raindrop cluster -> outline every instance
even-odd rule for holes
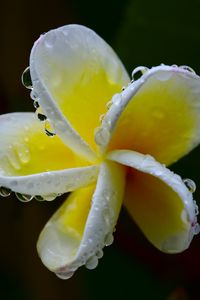
[[[30,96],[33,101],[33,105],[36,110],[37,116],[40,121],[45,123],[44,129],[47,136],[52,137],[56,135],[52,130],[49,122],[46,116],[47,115],[45,115],[41,113],[37,113],[38,110],[40,106],[39,103],[39,96],[38,98],[37,93],[34,92],[33,87],[30,70],[30,67],[27,67],[22,74],[22,75],[21,79],[22,83],[26,88],[31,90]]]

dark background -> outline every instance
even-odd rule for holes
[[[105,249],[105,254],[97,269],[91,271],[81,268],[69,281],[62,281],[57,278],[42,265],[37,255],[35,246],[39,233],[46,222],[60,204],[62,199],[49,203],[39,203],[35,201],[25,204],[21,203],[13,197],[0,199],[0,233],[1,237],[0,258],[0,299],[41,300],[65,299],[70,300],[110,299],[171,300],[200,300],[199,278],[200,262],[200,237],[195,238],[189,250],[181,254],[175,255],[168,255],[161,253],[148,243],[124,210],[122,210],[115,235],[115,241],[113,245]],[[1,2],[0,19],[0,31],[1,39],[0,56],[1,60],[0,77],[0,112],[5,113],[13,111],[33,111],[32,102],[29,97],[29,93],[22,85],[20,79],[22,71],[28,64],[29,54],[34,41],[38,38],[40,34],[56,27],[70,23],[76,23],[85,25],[93,29],[107,41],[119,55],[129,72],[140,64],[150,67],[162,63],[168,64],[189,65],[200,74],[200,1],[196,0],[189,1],[183,0],[166,1],[114,0],[88,1],[84,0],[30,1],[5,1]],[[192,178],[197,184],[197,191],[194,196],[200,203],[200,167],[200,148],[198,148],[171,168],[184,177]]]

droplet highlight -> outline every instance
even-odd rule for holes
[[[51,193],[53,194],[45,195],[42,196],[44,200],[48,201],[52,201],[58,197],[59,196],[61,195],[59,194]]]
[[[36,92],[32,89],[30,93],[30,98],[33,100],[37,100],[38,98],[38,96]]]
[[[16,152],[16,149],[11,146],[9,146],[9,150],[7,156],[9,162],[12,167],[16,170],[20,170],[21,168],[21,166],[19,158]]]
[[[107,128],[103,127],[100,127],[96,129],[95,132],[95,141],[97,145],[101,146],[105,145],[109,142],[110,136],[109,130]]]
[[[196,74],[196,72],[190,67],[186,65],[181,65],[180,68],[185,70],[194,74]]]
[[[196,185],[194,181],[188,178],[184,179],[183,180],[183,181],[186,186],[191,193],[194,193],[196,189]]]
[[[140,78],[143,74],[149,70],[147,67],[143,66],[138,66],[140,67],[136,67],[133,71],[131,75],[132,76],[132,80],[136,80]]]
[[[19,201],[23,202],[27,202],[31,201],[34,197],[35,196],[25,194],[15,193],[16,196]]]
[[[97,251],[96,254],[97,258],[99,259],[103,257],[103,253],[104,254],[102,249],[101,249]]]
[[[43,122],[43,121],[47,120],[47,118],[44,114],[38,113],[37,116],[39,120]]]
[[[114,239],[114,237],[112,233],[110,233],[106,235],[104,243],[105,243],[105,246],[109,246],[113,243]]]
[[[27,67],[22,74],[21,80],[23,85],[28,89],[32,89],[32,82],[30,72],[30,67]]]
[[[66,280],[70,278],[74,275],[74,271],[70,271],[68,272],[59,272],[55,273],[56,276],[61,279]]]
[[[20,144],[15,145],[15,149],[18,156],[19,160],[22,164],[27,164],[30,160],[30,152],[28,147],[24,144],[20,143]]]
[[[11,193],[12,192],[11,189],[7,188],[2,186],[1,188],[0,186],[0,196],[4,197],[8,197]]]
[[[42,196],[38,195],[37,194],[34,198],[38,201],[40,202],[45,200]]]
[[[113,103],[111,99],[108,103],[107,101],[106,108],[109,110]]]
[[[37,100],[34,100],[33,105],[35,109],[38,109],[39,108],[39,104]]]
[[[87,269],[91,270],[96,268],[98,264],[98,258],[95,256],[93,256],[87,260],[85,266]]]
[[[49,122],[46,120],[45,123],[45,132],[47,136],[52,137],[56,135],[53,131],[53,130]]]

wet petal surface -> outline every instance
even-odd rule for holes
[[[86,264],[86,267],[91,268],[97,264],[98,260],[99,254],[104,246],[112,243],[112,233],[118,217],[122,202],[123,197],[125,176],[124,167],[111,162],[109,163],[103,163],[101,166],[97,184],[73,192],[66,201],[56,213],[49,221],[44,228],[40,236],[38,243],[38,252],[44,264],[51,270],[59,274],[60,277],[75,271],[80,266]]]
[[[46,90],[46,97],[44,92],[43,95],[44,100],[39,102],[49,118],[54,123],[47,106],[53,101],[66,117],[70,124],[91,147],[95,148],[94,135],[95,128],[100,125],[100,116],[106,112],[106,104],[115,93],[121,90],[122,86],[128,83],[129,79],[127,74],[121,62],[112,49],[95,33],[91,30],[83,26],[77,25],[69,25],[50,31],[39,38],[32,50],[30,61],[30,67],[33,84],[34,89],[40,97],[42,90]]]
[[[44,131],[44,126],[33,113],[12,113],[0,117],[0,134],[2,139],[0,153],[0,186],[9,188],[16,192],[34,195],[41,195],[51,193],[63,193],[84,185],[95,180],[98,173],[98,167],[89,167],[89,163],[76,156],[62,141],[58,136],[48,137]]]
[[[198,228],[195,209],[196,209],[196,205],[190,192],[181,178],[159,163],[152,157],[148,155],[144,155],[133,151],[127,151],[115,151],[109,154],[109,158],[115,161],[130,167],[127,177],[127,181],[125,199],[125,205],[134,220],[152,244],[162,251],[172,253],[180,252],[188,248],[193,236]]]
[[[193,73],[181,68],[164,66],[153,68],[145,73],[141,78],[131,85],[117,97],[122,100],[116,99],[115,103],[106,117],[110,121],[113,134],[108,148],[109,150],[122,149],[127,149],[137,151],[141,153],[153,155],[157,160],[165,164],[169,164],[177,160],[186,154],[200,143],[200,78]]]

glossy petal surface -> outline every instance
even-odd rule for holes
[[[100,125],[100,116],[106,112],[106,104],[115,93],[121,90],[122,86],[128,83],[129,78],[121,62],[112,49],[96,34],[91,30],[83,26],[77,25],[69,25],[48,32],[39,38],[32,50],[30,61],[30,66],[34,89],[39,96],[43,92],[43,98],[40,103],[52,123],[55,123],[50,113],[47,108],[48,103],[54,102],[66,117],[70,124],[91,147],[96,148],[94,140],[94,131],[96,127]],[[46,97],[42,90],[46,90]]]
[[[58,136],[48,137],[44,131],[44,126],[33,113],[12,113],[0,117],[0,135],[2,139],[0,153],[0,186],[8,187],[17,192],[36,195],[39,193],[40,195],[52,193],[63,193],[85,185],[94,181],[98,173],[98,168],[89,166],[88,162],[81,159],[74,154],[62,141]]]
[[[200,78],[196,75],[188,71],[175,67],[162,66],[153,68],[145,73],[140,79],[128,87],[121,95],[121,103],[116,110],[114,104],[109,113],[110,114],[111,124],[114,124],[112,139],[108,147],[109,150],[126,149],[137,151],[144,154],[149,154],[155,157],[159,161],[166,164],[170,164],[185,155],[199,143],[200,139]]]
[[[112,234],[115,225],[118,217],[122,202],[124,189],[124,181],[125,177],[124,168],[114,163],[110,162],[101,165],[99,176],[96,185],[92,185],[76,191],[72,193],[66,201],[49,221],[44,228],[40,236],[38,243],[38,252],[44,264],[51,270],[60,274],[73,271],[80,266],[85,264],[90,259],[95,256],[97,252],[103,248],[106,242],[105,240],[108,234]]]
[[[154,160],[152,156],[140,154],[136,152],[123,150],[125,151],[115,151],[109,154],[109,158],[130,167],[128,172],[125,199],[125,205],[134,220],[141,229],[145,235],[151,242],[155,246],[162,251],[171,253],[184,251],[188,247],[194,234],[193,227],[196,223],[195,204],[193,201],[192,194],[187,188],[181,178],[159,163]]]

